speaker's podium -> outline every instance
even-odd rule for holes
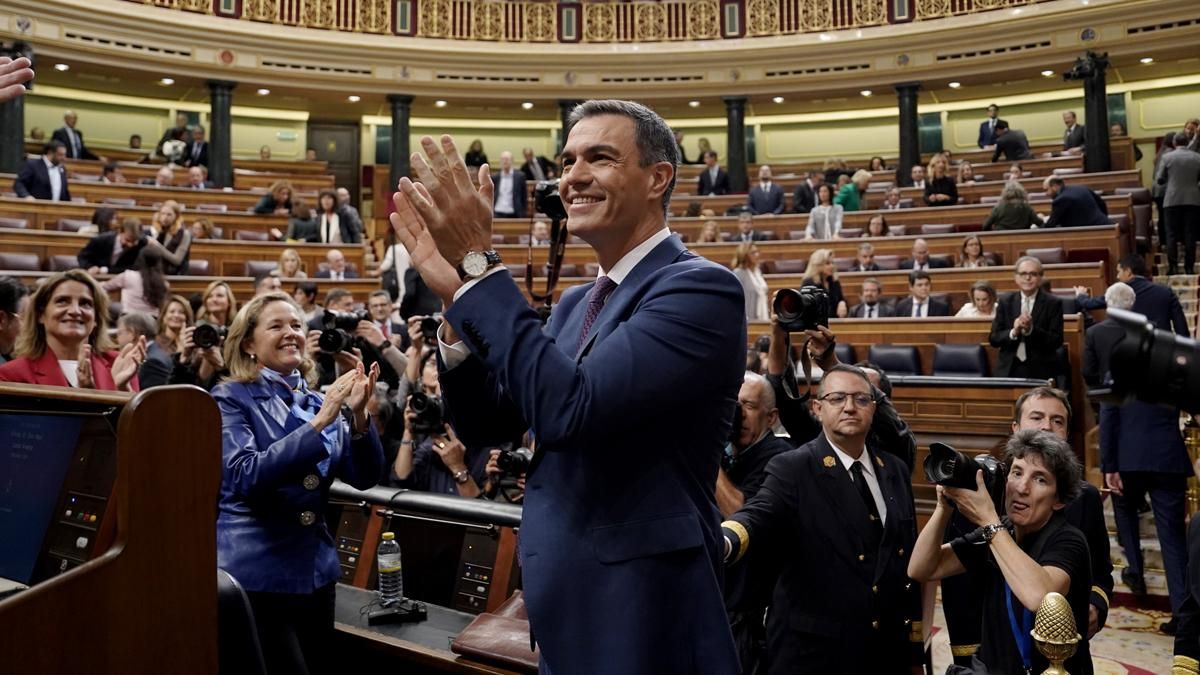
[[[0,384],[0,644],[0,673],[77,674],[170,672],[174,675],[211,675],[218,671],[218,650],[215,509],[221,476],[220,417],[214,401],[201,389],[179,386],[155,388],[135,395],[64,388]]]

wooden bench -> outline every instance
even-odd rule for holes
[[[294,248],[298,253],[307,272],[313,277],[329,251],[336,248],[342,251],[348,263],[356,267],[360,275],[365,275],[363,246],[338,246],[319,244],[294,245],[278,242],[211,240],[193,241],[190,256],[191,260],[208,260],[212,274],[224,277],[245,276],[245,263],[249,261],[277,261],[284,248]],[[84,235],[57,231],[0,229],[0,251],[16,253],[33,253],[38,255],[46,268],[51,257],[57,255],[76,256],[91,237]]]
[[[241,190],[195,190],[175,187],[167,188],[130,183],[118,184],[109,184],[97,182],[71,181],[69,187],[72,198],[81,198],[90,203],[103,203],[107,199],[134,199],[138,205],[155,205],[170,199],[193,208],[201,204],[225,204],[230,211],[248,212],[261,200],[262,194]],[[0,174],[0,185],[5,193],[10,190],[15,176],[11,174]],[[314,203],[316,195],[298,192],[308,203]]]
[[[34,229],[55,230],[60,219],[66,219],[90,221],[95,210],[106,206],[117,210],[119,218],[134,216],[148,226],[157,210],[150,206],[117,206],[93,203],[29,200],[8,197],[0,199],[0,216],[29,220],[29,227]],[[221,228],[222,239],[234,239],[237,231],[251,231],[265,234],[274,228],[286,233],[288,222],[287,217],[270,214],[255,214],[242,211],[224,212],[200,211],[194,208],[187,208],[183,216],[186,225],[200,218],[208,219],[214,226]]]

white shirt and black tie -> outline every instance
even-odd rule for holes
[[[928,299],[924,300],[918,300],[914,298],[913,303],[912,316],[914,318],[926,318],[928,315]]]
[[[194,142],[193,145],[191,160],[193,164],[198,163],[203,150],[204,142]]]
[[[863,318],[878,318],[878,303],[874,304],[869,304],[864,306],[864,313]]]
[[[60,200],[63,184],[62,168],[43,157],[43,161],[46,167],[51,190],[51,200],[56,201]]]
[[[859,464],[862,477],[865,481],[878,511],[882,525],[886,524],[887,514],[886,503],[883,497],[875,467],[871,463],[869,454],[864,450],[857,459],[851,457],[839,448],[826,435],[826,438],[842,465],[850,476],[852,481],[856,480],[854,466]]]

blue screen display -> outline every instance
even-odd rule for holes
[[[20,414],[0,414],[0,543],[0,577],[26,584],[30,583],[41,547],[55,508],[57,498],[76,448],[85,417]]]

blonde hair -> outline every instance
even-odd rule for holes
[[[285,189],[289,191],[288,200],[296,193],[290,181],[281,179],[274,182],[269,189],[269,193],[274,199],[280,190]]]
[[[169,295],[162,304],[159,314],[158,321],[158,333],[163,334],[167,329],[165,322],[167,311],[171,304],[179,304],[183,309],[186,319],[185,326],[193,326],[195,319],[194,314],[189,301],[185,298],[179,295]]]
[[[87,272],[81,269],[73,269],[51,275],[36,289],[28,304],[21,331],[17,339],[14,352],[15,356],[36,359],[44,355],[48,345],[46,329],[39,319],[50,303],[56,288],[65,282],[73,281],[88,287],[92,294],[95,325],[87,340],[95,352],[100,353],[115,349],[115,345],[109,337],[108,330],[109,299],[107,294]]]
[[[699,238],[699,243],[718,243],[721,241],[719,224],[714,220],[708,220],[703,224]],[[705,238],[706,234],[711,226],[713,238],[709,240]]]
[[[835,252],[831,249],[816,249],[810,256],[801,283],[811,280],[819,284],[822,283],[821,275],[822,273],[821,269],[826,264],[833,261]],[[838,280],[836,265],[833,271],[828,278],[832,280]]]
[[[867,170],[859,169],[851,176],[851,182],[857,184],[864,181],[868,183],[873,178],[873,174]]]
[[[285,260],[295,259],[297,266],[297,272],[302,271],[302,260],[294,248],[286,248],[280,254],[278,262],[278,269],[281,276],[287,276],[285,269]]]
[[[224,325],[228,327],[231,323],[234,316],[238,310],[237,300],[230,286],[224,280],[217,280],[210,283],[203,292],[199,311],[196,313],[196,321],[208,320],[207,300],[217,287],[224,287],[229,299],[229,307],[226,313]]]
[[[751,253],[756,247],[755,242],[742,242],[738,245],[731,263],[731,269],[745,268],[749,268],[748,260]]]
[[[174,212],[175,220],[172,228],[176,230],[184,226],[183,217],[183,209],[179,203],[174,200],[166,200],[160,205],[159,210],[155,212],[152,218],[152,224],[161,231],[166,231],[161,228],[161,224],[159,219],[159,215],[163,207],[169,208]]]
[[[206,218],[199,218],[194,221],[193,225],[199,226],[204,234],[204,238],[209,239],[213,238],[214,232],[214,227],[211,221]]]
[[[252,299],[238,311],[229,327],[223,349],[223,355],[229,374],[225,381],[252,382],[259,377],[260,367],[256,359],[244,351],[243,346],[252,339],[259,317],[266,306],[272,303],[281,302],[288,304],[294,309],[298,317],[304,317],[304,312],[291,296],[281,292],[272,292]],[[315,370],[313,362],[306,355],[297,368],[310,385],[315,384]]]

